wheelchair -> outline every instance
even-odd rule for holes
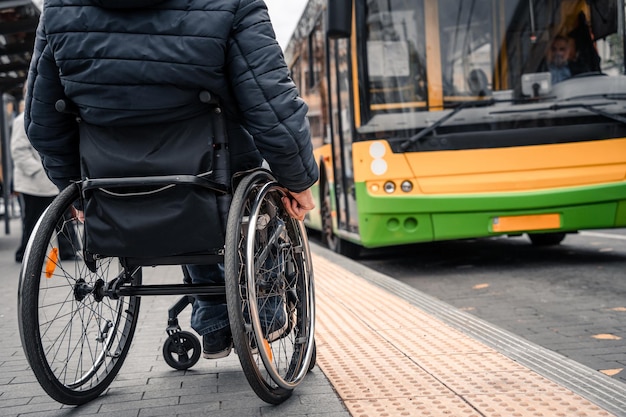
[[[167,175],[113,178],[86,178],[69,186],[58,195],[41,217],[30,238],[20,273],[18,301],[18,324],[25,355],[40,385],[56,401],[70,405],[84,404],[98,397],[114,380],[128,354],[137,324],[141,298],[147,296],[180,295],[179,300],[170,308],[166,328],[168,336],[163,347],[164,361],[174,369],[185,370],[197,363],[202,349],[197,337],[179,326],[177,316],[199,296],[226,302],[235,351],[248,382],[260,399],[271,404],[280,404],[288,398],[316,363],[314,334],[315,312],[313,271],[306,232],[302,222],[292,219],[285,210],[281,198],[288,193],[268,170],[258,169],[243,173],[234,181],[229,175],[227,139],[219,103],[206,91],[199,97],[211,110],[213,161],[211,172],[197,175]],[[101,221],[98,210],[88,211],[95,194],[116,197],[116,204],[124,204],[126,194],[146,199],[164,189],[181,191],[185,196],[190,188],[215,197],[226,211],[225,234],[208,239],[210,247],[187,248],[185,253],[151,253],[151,240],[168,240],[159,236],[173,226],[167,224],[145,239],[147,246],[138,248],[137,233],[130,228],[121,232],[121,246],[116,250],[101,249],[98,244],[120,228]],[[225,285],[191,284],[184,265],[224,263]],[[143,283],[142,270],[159,265],[181,265],[183,280],[169,285]],[[279,335],[269,334],[271,327],[261,309],[270,296],[280,300],[288,320]],[[59,251],[59,240],[71,240],[77,255],[63,258]],[[56,110],[68,112],[68,102],[59,100]],[[99,221],[105,234],[92,234]],[[84,209],[85,218],[77,219],[78,208]],[[193,210],[202,212],[202,206],[194,206]]]

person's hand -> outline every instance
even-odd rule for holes
[[[77,209],[74,207],[72,207],[72,211],[75,218],[82,223],[84,223],[85,220],[84,213],[82,210]]]
[[[290,191],[288,196],[283,197],[282,200],[286,210],[291,217],[298,220],[303,220],[307,212],[315,208],[315,205],[312,193],[309,188],[307,190],[297,193]]]

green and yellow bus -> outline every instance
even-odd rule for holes
[[[353,257],[361,249],[431,241],[527,234],[533,244],[559,244],[567,233],[588,229],[626,227],[626,141],[625,0],[310,0],[285,51],[292,76],[310,109],[309,117],[321,178],[315,189],[319,206],[305,219],[308,228],[320,230],[329,248]],[[557,41],[567,44],[566,53],[558,56]]]

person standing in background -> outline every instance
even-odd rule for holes
[[[21,242],[15,254],[15,262],[22,262],[29,237],[41,215],[58,193],[58,189],[49,179],[46,174],[39,154],[32,146],[27,137],[24,126],[24,114],[22,111],[13,121],[10,146],[14,172],[13,186],[14,192],[18,193],[21,200],[22,220],[22,235]],[[61,259],[70,260],[76,258],[76,253],[71,241],[61,240],[59,246]],[[75,234],[71,233],[70,238]]]

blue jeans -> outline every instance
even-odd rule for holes
[[[191,326],[200,336],[220,330],[229,326],[227,307],[226,303],[212,300],[202,300],[196,299],[192,307],[191,322]],[[213,284],[224,285],[225,280],[223,264],[215,264],[211,265],[185,265],[188,271],[194,284]]]
[[[268,256],[264,264],[267,269],[265,273],[268,277],[270,294],[258,298],[259,316],[264,333],[271,334],[284,328],[287,324],[287,317],[284,292],[279,290],[275,287],[277,276],[276,268],[272,267],[272,260]],[[191,327],[201,336],[212,333],[230,326],[226,303],[212,300],[204,300],[196,299],[193,304],[191,318]],[[193,284],[213,284],[224,285],[225,281],[223,264],[215,264],[211,265],[186,265]]]

